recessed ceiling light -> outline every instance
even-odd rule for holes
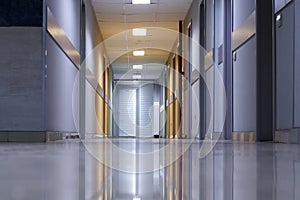
[[[132,0],[132,4],[151,4],[151,1],[149,0]]]
[[[132,68],[138,70],[142,70],[143,69],[143,65],[133,65]]]
[[[135,36],[146,36],[147,34],[147,29],[141,28],[134,28],[136,29],[132,29],[132,35]]]
[[[133,56],[144,56],[145,55],[145,51],[133,51]]]

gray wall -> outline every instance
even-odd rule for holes
[[[295,75],[294,73],[295,81],[295,99],[294,122],[294,127],[299,128],[300,128],[300,55],[299,57],[300,53],[300,0],[295,0],[295,55],[298,55],[296,56],[295,57]]]
[[[220,1],[215,1],[215,39],[214,37],[215,43],[214,54],[215,56],[214,61],[215,59],[215,64],[216,68],[214,73],[214,90],[215,94],[214,103],[214,131],[217,132],[222,132],[224,124],[223,120],[223,116],[225,116],[221,114],[221,111],[223,111],[225,107],[225,100],[223,96],[222,90],[224,86],[223,79],[224,75],[223,74],[224,72],[223,55],[224,50],[222,50],[224,45],[224,27],[225,29],[224,22],[224,1],[226,0],[218,0]],[[220,61],[219,58],[219,54],[221,54]]]
[[[105,52],[103,47],[98,46],[103,40],[95,14],[91,4],[90,0],[87,0],[85,6],[86,12],[86,34],[85,32],[86,38],[86,52],[87,58],[86,62],[91,64],[86,66],[89,71],[93,73],[95,80],[100,80],[99,77],[101,77],[103,70],[102,68],[106,61],[105,61],[103,56]],[[97,118],[95,118],[95,106],[97,101],[100,102],[101,98],[97,92],[96,92],[95,88],[91,86],[89,82],[86,82],[86,133],[91,134],[97,132]]]
[[[205,71],[205,75],[204,73],[207,88],[206,93],[206,129],[208,130],[210,123],[214,128],[214,122],[210,120],[212,119],[214,112],[213,108],[214,100],[214,92],[210,93],[208,92],[210,91],[214,91],[214,78],[215,68],[213,67]],[[213,50],[214,46],[214,39],[215,35],[214,26],[214,17],[215,17],[213,0],[210,0],[206,1],[206,14],[205,12],[206,17],[206,21],[205,28],[206,32],[205,39],[205,47],[206,51],[210,51]],[[213,60],[213,56],[211,59]]]
[[[206,29],[206,33],[205,38],[206,36],[205,49],[208,51],[212,50],[212,49],[214,45],[214,33],[215,35],[214,28],[214,7],[213,0],[207,0],[206,3],[206,14],[205,12],[206,18],[206,25],[205,23]]]
[[[187,27],[190,22],[192,22],[192,36],[194,41],[199,42],[199,35],[200,31],[199,26],[199,15],[200,1],[198,0],[194,0],[184,21],[184,31],[186,35],[187,33]]]
[[[240,47],[237,51],[237,60],[233,62],[233,132],[241,132],[256,131],[256,37],[252,37],[247,43]]]
[[[78,74],[78,70],[65,53],[68,49],[62,49],[53,39],[48,33],[46,36],[46,45],[47,55],[46,60],[47,68],[46,72],[47,76],[46,81],[46,125],[47,131],[62,132],[77,132],[74,121],[73,114],[73,91],[74,89],[78,95],[79,88],[74,88],[74,84],[75,78]],[[56,21],[65,33],[68,39],[73,45],[78,52],[80,52],[80,22],[81,0],[66,0],[62,1],[58,0],[47,0],[47,5],[53,14]]]
[[[189,57],[188,58],[189,55],[191,60],[190,63],[195,65],[197,66],[192,66],[199,70],[199,55],[200,57],[199,46],[196,45],[199,44],[200,36],[200,2],[202,2],[198,0],[194,0],[184,21],[183,30],[183,31],[186,35],[187,38],[188,36],[188,25],[190,22],[192,23],[191,28],[192,33],[191,34],[192,40],[191,44],[188,44],[188,40],[184,45],[184,49],[187,61],[188,61]],[[189,97],[186,92],[185,95],[186,93],[184,104],[183,106],[184,108],[182,117],[183,133],[189,133],[191,128],[191,127],[188,126],[191,125],[189,118],[193,117],[192,116],[192,110],[194,109],[190,97],[192,96],[192,92],[191,92]],[[195,87],[192,88],[195,90],[199,90],[199,85]],[[189,52],[189,45],[192,45],[190,46],[191,52]],[[188,64],[185,66],[189,66]],[[188,69],[188,67],[185,68]]]
[[[65,32],[69,39],[77,50],[80,51],[80,13],[81,7],[80,0],[46,0],[47,4],[54,16],[57,22],[60,26]]]
[[[244,22],[255,9],[255,0],[250,0],[244,1],[246,0],[233,0],[233,30],[235,31],[238,27],[244,23]]]
[[[26,28],[22,27],[4,27],[0,29],[0,42],[1,46],[0,51],[0,131],[41,131],[45,129],[43,123],[42,84],[43,71],[42,70],[42,27],[33,28],[31,27]]]
[[[294,30],[294,6],[295,5],[291,4],[281,12],[282,16],[282,26],[280,27],[276,26],[276,89],[276,117],[276,128],[280,130],[293,128],[293,107],[294,101],[293,97],[294,93],[293,89],[294,85],[293,78],[294,80]]]
[[[254,36],[237,49],[233,49],[237,56],[235,62],[233,59],[233,77],[232,81],[233,87],[232,105],[233,119],[233,132],[256,132],[256,121],[257,115],[256,111],[257,107],[256,96],[257,91],[256,88],[256,84],[257,80],[256,75],[256,71],[257,66],[256,59],[256,37]],[[232,21],[233,32],[243,25],[256,8],[255,4],[255,0],[243,1],[245,0],[233,0]]]
[[[70,132],[77,132],[75,126],[73,118],[73,110],[72,108],[74,83],[78,70],[70,60],[64,53],[57,45],[53,39],[47,34],[46,39],[46,45],[48,54],[46,59],[47,65],[46,93],[46,103],[47,107],[46,111],[47,115],[46,117],[47,121],[47,131]]]
[[[274,0],[274,5],[275,13],[276,13],[281,9],[287,4],[293,0]]]
[[[300,36],[299,38],[300,30],[300,0],[294,0],[291,4],[287,5],[291,0],[275,0],[275,12],[282,15],[282,25],[280,28],[276,25],[276,89],[277,93],[276,98],[276,125],[277,130],[300,128],[300,59],[298,55],[300,54]],[[280,12],[276,11],[280,10]]]
[[[215,79],[216,75],[217,77],[222,79],[223,68],[223,64],[221,61],[220,63],[212,57],[215,63],[215,67],[206,70],[205,75],[206,83],[212,92],[210,95],[207,90],[206,97],[206,126],[207,128],[210,122],[210,118],[214,113],[214,118],[212,123],[214,128],[214,131],[218,132],[222,132],[223,128],[223,124],[220,115],[221,114],[216,112],[219,111],[223,108],[224,100],[221,96],[221,88],[222,81]],[[205,48],[207,52],[213,50],[213,56],[218,55],[218,48],[222,47],[224,39],[224,33],[223,29],[224,25],[224,1],[218,1],[214,4],[212,0],[206,0],[206,19]],[[193,44],[191,53],[192,57],[193,63],[200,65],[199,55],[202,49],[199,49],[200,41],[200,5],[201,1],[194,0],[192,5],[185,19],[185,32],[187,35],[187,25],[191,20],[192,24],[192,36],[193,40],[197,45]],[[200,90],[199,85],[193,86],[193,90]],[[186,52],[188,55],[187,49],[187,45],[185,45]],[[213,103],[213,110],[211,110],[211,106]],[[199,71],[199,66],[195,66],[196,67]],[[192,110],[195,108],[191,108]]]
[[[90,2],[90,0],[87,0],[85,7],[86,9],[86,55],[87,55],[103,40],[99,27],[98,22],[95,15],[93,8]]]
[[[213,111],[214,95],[213,89],[214,85],[214,78],[215,68],[213,67],[211,68],[205,72],[205,78],[207,88],[206,93],[206,129],[208,129],[210,124],[212,124],[212,126],[214,126],[213,117],[214,109]],[[213,91],[212,92],[212,93],[209,92]]]

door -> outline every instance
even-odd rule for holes
[[[276,15],[276,129],[278,130],[293,129],[293,108],[294,102],[293,98],[294,78],[293,73],[294,75],[294,3],[289,4],[289,5]]]

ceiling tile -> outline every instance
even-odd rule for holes
[[[92,0],[92,1],[103,37],[107,41],[106,45],[107,53],[110,59],[115,59],[112,64],[114,73],[123,74],[131,70],[131,64],[137,64],[156,63],[165,64],[172,49],[177,39],[178,21],[183,20],[191,4],[192,0],[151,0],[152,4],[150,5],[131,5],[131,0]],[[161,27],[161,28],[174,30],[176,32],[166,32],[166,33],[151,29],[148,31],[147,36],[141,37],[133,37],[130,30],[134,28],[140,28],[143,27]],[[158,78],[164,68],[148,64],[142,72],[142,77],[154,78]],[[133,57],[131,51],[134,49],[144,49],[146,52],[146,56],[142,57]],[[150,48],[156,46],[162,46],[165,51]],[[123,33],[127,30],[127,36]],[[132,75],[127,76],[132,78]]]

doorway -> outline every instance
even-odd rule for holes
[[[160,115],[160,103],[161,87],[156,87],[156,84],[152,81],[147,82],[137,81],[120,81],[116,83],[114,88],[115,94],[113,95],[114,99],[114,133],[113,137],[146,138],[152,138],[157,135],[159,135]]]

